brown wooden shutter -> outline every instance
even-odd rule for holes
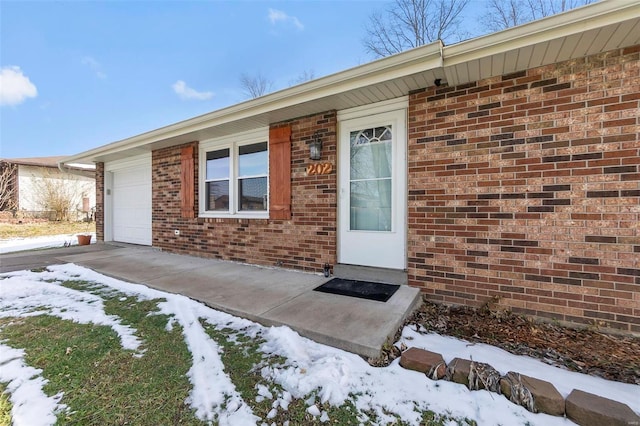
[[[291,220],[291,126],[270,129],[269,134],[269,181],[270,185],[269,204],[269,215],[271,219]]]
[[[194,209],[194,167],[193,146],[189,146],[187,147],[183,147],[181,151],[181,214],[182,218],[195,218]]]

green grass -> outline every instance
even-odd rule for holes
[[[158,301],[136,301],[130,297],[123,301],[118,300],[124,295],[109,291],[109,296],[105,297],[105,312],[119,316],[126,323],[137,329],[139,337],[144,340],[145,355],[137,359],[132,351],[122,349],[119,338],[110,327],[75,323],[46,315],[25,318],[0,320],[0,336],[10,346],[26,349],[25,364],[43,369],[43,377],[50,382],[43,388],[47,396],[65,392],[61,402],[69,406],[68,412],[60,414],[58,423],[71,425],[104,424],[202,424],[185,403],[190,387],[186,374],[191,365],[191,356],[184,342],[181,328],[176,326],[172,331],[166,331],[167,316],[155,314]],[[88,284],[76,281],[68,285],[74,288],[90,288]]]
[[[5,392],[6,388],[4,384],[0,383],[0,426],[7,426],[11,424],[11,411],[12,405],[9,399],[9,394]]]
[[[426,426],[441,426],[445,424],[449,424],[450,421],[454,421],[457,425],[462,426],[477,426],[477,422],[466,418],[462,419],[457,418],[446,415],[441,415],[434,413],[430,411],[426,411],[422,413],[422,420],[420,424]]]
[[[205,423],[195,418],[193,410],[184,403],[191,389],[186,373],[191,366],[192,360],[179,325],[175,324],[170,332],[165,328],[169,317],[158,313],[158,303],[163,300],[140,300],[94,283],[69,280],[63,286],[98,295],[103,299],[106,313],[115,315],[136,330],[136,334],[143,342],[144,356],[136,357],[134,351],[122,349],[118,335],[110,327],[90,324],[80,324],[46,315],[32,317],[0,319],[0,337],[8,346],[25,349],[25,364],[43,370],[42,376],[49,381],[43,390],[49,396],[64,392],[61,402],[70,408],[58,415],[58,424],[71,425],[200,425]],[[264,355],[259,349],[263,341],[227,328],[218,328],[201,320],[205,332],[222,347],[221,357],[227,373],[242,398],[264,422],[281,424],[288,420],[291,425],[346,425],[369,424],[377,420],[374,412],[359,413],[354,404],[355,395],[351,395],[343,405],[337,407],[320,403],[315,392],[298,399],[293,399],[286,410],[279,408],[275,417],[268,420],[267,415],[272,409],[273,399],[258,400],[257,384],[267,386],[276,399],[284,391],[276,384],[267,382],[260,373],[264,366],[285,367],[288,361],[280,357]],[[460,425],[476,425],[471,420],[451,418],[427,411],[420,413],[424,425],[442,425],[452,419]],[[307,413],[308,398],[313,398],[321,411],[326,411],[330,419],[330,423],[324,423]],[[11,405],[5,393],[0,398],[0,425],[10,424]],[[368,416],[371,421],[358,421],[364,415]],[[396,420],[395,425],[406,425],[400,418]],[[0,392],[6,388],[0,382]]]

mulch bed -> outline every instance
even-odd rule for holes
[[[613,335],[604,333],[595,328],[574,329],[554,324],[537,322],[531,319],[502,310],[493,309],[488,305],[478,309],[466,307],[453,307],[426,302],[406,321],[405,325],[422,326],[428,331],[453,336],[474,342],[484,343],[499,347],[513,354],[530,356],[546,363],[570,370],[621,382],[640,385],[640,338]],[[374,365],[383,365],[388,363],[399,355],[399,350],[388,347],[380,360],[370,361]]]

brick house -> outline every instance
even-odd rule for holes
[[[492,300],[518,313],[570,323],[595,324],[608,329],[640,335],[640,7],[634,0],[601,2],[521,26],[448,46],[437,42],[69,157],[66,161],[96,163],[98,239],[150,245],[172,252],[317,272],[327,263],[337,272],[346,265],[397,272],[408,285],[418,287],[433,301],[477,306]],[[322,144],[320,160],[310,160],[310,144],[318,138]]]

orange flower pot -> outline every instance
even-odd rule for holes
[[[77,234],[78,244],[81,245],[89,245],[91,242],[92,235],[87,235],[79,234],[78,236]]]

